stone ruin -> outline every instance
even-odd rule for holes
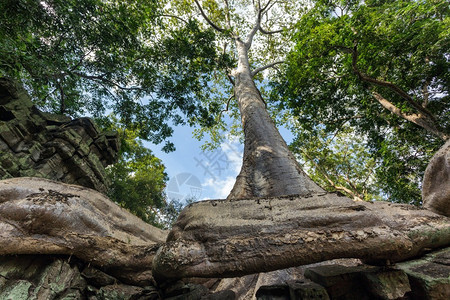
[[[107,187],[105,171],[106,166],[115,162],[119,148],[119,142],[116,132],[100,132],[91,119],[85,118],[72,119],[65,116],[42,112],[34,106],[24,89],[15,85],[12,81],[2,78],[0,82],[0,179],[19,177],[39,177],[83,186],[105,192]]]
[[[433,178],[437,177],[446,187],[449,161],[448,151],[440,151],[433,160],[424,184],[424,197],[427,210],[407,205],[384,203],[356,203],[345,197],[327,193],[310,195],[247,199],[236,201],[222,200],[206,201],[192,204],[185,208],[170,233],[150,226],[113,203],[100,192],[106,191],[105,166],[114,162],[118,149],[117,137],[112,133],[100,133],[89,118],[72,119],[40,112],[31,102],[23,89],[6,79],[0,79],[0,177],[5,180],[0,181],[0,299],[99,299],[403,299],[450,299],[450,247],[450,226],[447,196]]]

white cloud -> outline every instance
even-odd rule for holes
[[[208,178],[205,182],[201,183],[204,188],[209,188],[212,192],[212,197],[203,199],[201,200],[214,199],[225,199],[228,195],[233,187],[237,177],[229,176],[224,179],[219,179],[215,180],[211,178]]]
[[[223,199],[227,197],[234,185],[236,178],[240,171],[242,163],[242,158],[243,154],[242,145],[237,141],[228,141],[221,144],[219,149],[217,149],[212,152],[203,153],[198,157],[201,158],[202,169],[204,172],[202,180],[202,187],[203,189],[202,194],[205,196],[200,200],[217,199]],[[212,158],[209,161],[208,158]]]
[[[230,172],[233,172],[236,177],[240,171],[242,164],[242,160],[243,154],[242,145],[238,142],[234,141],[229,141],[225,143],[222,143],[221,146],[220,146],[222,150],[226,155],[230,164]]]

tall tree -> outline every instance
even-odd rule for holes
[[[284,33],[283,28],[287,27],[295,16],[291,12],[301,12],[293,9],[301,6],[295,1],[194,1],[181,1],[171,5],[171,9],[182,9],[188,12],[188,16],[203,20],[204,24],[215,30],[219,37],[216,44],[220,51],[229,53],[234,59],[234,65],[223,71],[222,75],[229,80],[232,86],[232,91],[239,108],[245,139],[243,165],[228,199],[236,199],[260,196],[275,196],[289,194],[299,194],[303,195],[315,192],[322,191],[302,170],[280,134],[266,109],[266,105],[255,83],[255,78],[261,75],[263,71],[280,63],[284,53],[282,39],[279,35]],[[191,2],[197,10],[192,8]]]
[[[43,180],[13,179],[1,183],[4,201],[0,204],[2,217],[0,226],[7,229],[1,240],[1,255],[29,253],[74,255],[108,272],[115,270],[123,280],[134,284],[149,285],[154,279],[201,277],[236,276],[306,264],[335,258],[352,257],[381,261],[396,261],[411,258],[429,249],[449,246],[449,219],[426,210],[417,210],[405,205],[355,203],[348,198],[327,194],[304,174],[275,127],[255,82],[256,78],[271,66],[277,65],[278,60],[262,65],[263,59],[258,54],[271,58],[277,55],[263,55],[278,49],[270,40],[275,35],[283,32],[271,22],[295,17],[297,1],[225,1],[168,1],[165,6],[167,21],[161,21],[171,38],[186,28],[194,28],[171,40],[164,47],[183,45],[190,49],[189,37],[205,34],[199,23],[170,13],[171,9],[185,6],[193,18],[197,17],[218,34],[216,39],[206,39],[216,54],[219,46],[234,53],[235,65],[222,74],[231,82],[241,115],[245,137],[244,164],[235,186],[229,198],[242,201],[209,201],[189,206],[178,220],[163,246],[159,247],[159,243],[164,240],[164,233],[146,226],[109,203],[102,195]],[[193,56],[178,56],[175,51],[167,60],[170,76],[165,77],[165,92],[176,100],[183,100],[185,95],[178,85],[186,75],[211,76],[219,67],[213,59],[210,66],[202,57],[203,52],[194,52]],[[192,90],[191,82],[186,82],[189,97],[210,89],[209,83]],[[239,199],[248,197],[277,196],[296,193],[297,196],[260,199]],[[173,67],[187,66],[199,67],[196,73],[182,68],[175,73]],[[263,45],[256,41],[259,35],[271,42]],[[172,26],[171,22],[180,22],[188,26]],[[244,13],[253,12],[253,19]],[[47,198],[54,201],[41,201],[41,197]],[[182,53],[184,48],[172,48]],[[23,216],[27,216],[28,222],[23,222]]]
[[[310,129],[319,128],[332,135],[348,125],[367,141],[367,150],[373,158],[382,162],[376,174],[386,196],[395,201],[420,203],[420,184],[427,162],[449,136],[450,132],[449,62],[448,57],[450,11],[446,1],[313,1],[314,6],[298,21],[293,39],[296,44],[288,59],[284,75],[279,77],[272,94],[282,105],[298,116],[301,125]]]
[[[153,274],[157,280],[197,277],[229,277],[271,271],[326,260],[345,257],[360,258],[376,262],[404,260],[423,251],[428,245],[433,248],[449,244],[448,218],[404,205],[395,205],[385,202],[356,204],[348,198],[326,193],[309,178],[303,172],[275,127],[255,82],[255,75],[278,62],[257,65],[265,60],[255,59],[254,47],[259,46],[255,39],[258,35],[270,32],[269,37],[278,32],[279,28],[268,28],[265,21],[269,16],[273,20],[275,10],[286,4],[299,4],[288,1],[202,1],[194,0],[199,12],[207,24],[222,34],[235,51],[236,64],[228,73],[240,111],[245,138],[244,159],[242,168],[235,185],[229,196],[229,200],[239,199],[241,201],[212,201],[195,203],[184,210],[175,224],[165,244],[159,250],[153,261]],[[243,14],[246,4],[253,9],[253,18]],[[445,201],[438,213],[444,214]],[[299,194],[289,197],[276,197],[289,194]],[[252,20],[247,26],[241,27],[247,20]],[[238,8],[231,4],[245,4]],[[286,47],[285,40],[277,39]],[[270,48],[267,43],[260,48]],[[237,18],[241,23],[232,23]],[[238,29],[245,29],[245,35]],[[434,223],[431,219],[442,220]],[[315,114],[312,108],[309,114]]]

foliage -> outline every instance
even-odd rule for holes
[[[197,128],[194,133],[198,139],[209,138],[203,148],[212,149],[218,147],[225,138],[242,137],[242,125],[238,105],[234,97],[234,85],[232,72],[237,66],[238,56],[235,43],[236,39],[244,41],[259,19],[260,30],[253,36],[248,55],[252,71],[274,63],[280,63],[284,58],[290,47],[289,33],[288,29],[303,12],[304,2],[295,0],[271,1],[273,0],[257,1],[242,0],[238,1],[194,0],[175,0],[166,2],[165,15],[175,15],[179,18],[170,19],[169,26],[178,26],[184,22],[179,20],[195,19],[201,26],[203,30],[215,30],[216,34],[214,45],[218,53],[223,53],[228,60],[226,65],[217,65],[211,68],[211,79],[209,86],[213,92],[210,99],[221,106],[221,110],[215,114],[216,122],[214,126]],[[267,81],[273,74],[273,68],[268,68],[263,72],[259,72],[253,79],[264,98]]]
[[[365,1],[325,0],[315,2],[310,11],[299,20],[294,38],[296,45],[288,58],[288,63],[283,73],[273,85],[272,99],[279,102],[282,107],[291,111],[306,130],[313,132],[319,128],[329,135],[347,126],[355,131],[351,134],[367,141],[366,149],[375,161],[381,161],[376,173],[379,185],[391,201],[420,203],[420,183],[425,167],[431,156],[449,135],[450,114],[449,77],[449,50],[450,33],[449,29],[450,20],[448,3],[444,1]]]
[[[121,145],[118,162],[107,168],[107,175],[110,182],[108,196],[117,203],[145,221],[156,226],[162,226],[158,220],[160,211],[167,206],[164,190],[167,179],[165,168],[160,159],[154,156],[150,149],[144,147],[137,137],[136,131],[125,129],[115,117],[111,117],[114,123],[107,124],[107,129],[117,131],[120,137]]]
[[[365,141],[360,137],[355,135],[350,127],[345,127],[334,133],[328,133],[320,126],[309,131],[300,124],[295,124],[293,130],[295,137],[294,141],[290,144],[291,151],[298,156],[303,165],[303,168],[314,181],[320,185],[326,190],[332,192],[340,192],[356,200],[363,200],[367,201],[380,200],[384,197],[375,179],[376,169],[379,163],[377,160],[370,156],[366,150]]]
[[[27,85],[36,104],[47,110],[76,116],[89,114],[99,118],[111,110],[129,126],[135,129],[139,128],[138,137],[158,143],[164,141],[172,132],[170,122],[176,125],[185,123],[185,116],[191,125],[197,123],[203,126],[211,126],[215,120],[209,116],[219,110],[215,104],[201,105],[201,101],[209,97],[208,90],[204,88],[211,79],[207,71],[211,68],[226,63],[212,45],[216,35],[210,30],[201,31],[198,22],[188,20],[176,28],[166,28],[161,20],[160,2],[153,0],[110,1],[102,0],[5,0],[0,2],[0,75],[15,78]],[[166,143],[165,150],[173,150],[172,143]]]

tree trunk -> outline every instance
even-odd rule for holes
[[[243,165],[228,199],[239,199],[255,197],[290,195],[307,195],[324,191],[308,177],[301,168],[274,124],[266,109],[260,93],[254,83],[248,59],[248,46],[237,38],[236,43],[238,55],[238,66],[232,74],[235,78],[235,94],[239,105],[245,138]]]

